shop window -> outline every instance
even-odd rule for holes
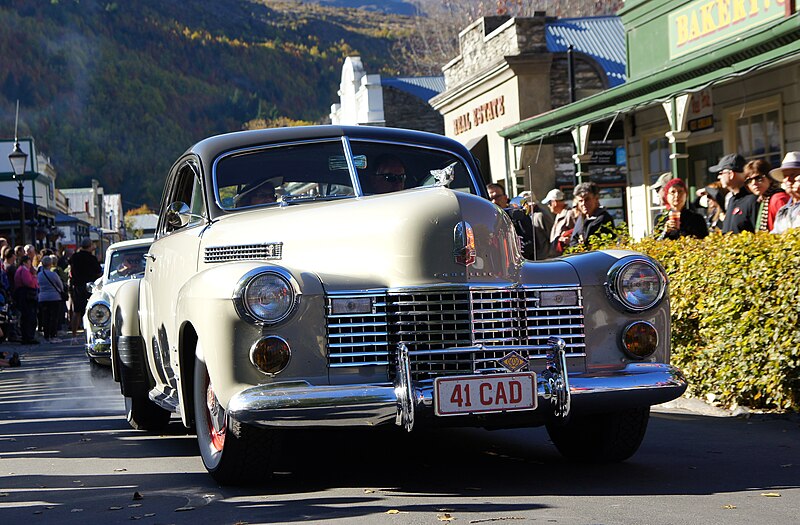
[[[647,226],[647,232],[651,231],[655,218],[664,208],[663,203],[657,192],[651,189],[663,173],[671,171],[670,155],[671,151],[668,139],[663,136],[654,136],[645,139],[647,164],[646,169],[647,177],[646,175],[649,214],[650,220]]]
[[[764,159],[773,166],[779,165],[782,157],[782,146],[783,142],[782,131],[781,105],[779,97],[774,97],[749,105],[747,110],[731,110],[728,114],[728,121],[734,136],[732,142],[735,146],[735,150],[748,160]]]

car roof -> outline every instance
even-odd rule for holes
[[[133,247],[149,246],[153,242],[153,238],[142,238],[140,239],[136,239],[117,242],[110,245],[106,250],[115,251],[121,249]]]
[[[415,143],[457,151],[466,158],[470,157],[469,152],[462,144],[452,139],[436,134],[404,129],[367,126],[347,126],[321,125],[319,126],[303,126],[243,131],[209,137],[195,144],[186,153],[193,153],[206,160],[211,160],[226,151],[267,144],[284,142],[331,138],[346,136],[353,139],[367,139]]]

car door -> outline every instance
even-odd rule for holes
[[[197,271],[200,240],[206,223],[204,209],[201,176],[198,162],[193,158],[186,158],[174,168],[169,177],[162,201],[157,236],[146,257],[147,261],[141,291],[142,295],[140,315],[143,321],[143,333],[151,369],[154,373],[157,389],[176,402],[177,381],[175,375],[178,356],[178,328],[182,320],[177,318],[179,292],[184,285]],[[167,216],[170,204],[181,202],[190,206],[192,215],[187,224],[180,226],[170,223]]]

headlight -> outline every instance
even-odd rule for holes
[[[611,267],[605,284],[607,292],[612,301],[621,306],[624,310],[638,312],[650,309],[658,304],[663,297],[666,290],[666,278],[662,270],[652,261],[640,258],[624,259]]]
[[[88,308],[87,317],[90,323],[96,326],[105,326],[109,324],[111,317],[110,307],[103,303],[97,303]]]
[[[630,324],[623,330],[621,343],[624,351],[631,357],[635,359],[645,359],[651,355],[657,350],[658,344],[658,334],[656,328],[650,323],[643,321],[637,321]]]
[[[291,358],[291,352],[288,343],[282,338],[275,336],[268,336],[256,341],[250,350],[250,360],[256,367],[264,373],[271,376],[280,373],[288,364]]]
[[[241,317],[258,324],[271,325],[279,323],[291,315],[298,305],[300,296],[299,289],[291,275],[286,272],[275,269],[268,270],[256,270],[248,273],[240,281],[234,294],[234,301],[238,312]]]

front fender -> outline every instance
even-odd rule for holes
[[[585,327],[586,340],[591,343],[587,353],[587,370],[592,371],[624,368],[631,360],[622,356],[621,342],[623,329],[634,321],[646,321],[654,326],[659,336],[657,350],[647,361],[669,363],[671,329],[668,282],[661,302],[654,307],[644,312],[632,312],[617,308],[608,297],[606,286],[609,271],[614,264],[629,257],[644,258],[660,266],[657,261],[641,253],[625,250],[603,250],[570,255],[561,259],[571,265],[576,271],[584,295]]]
[[[114,380],[119,382],[122,394],[128,397],[146,395],[153,382],[147,368],[144,343],[141,334],[139,319],[139,290],[140,280],[131,280],[120,286],[111,303],[112,320],[111,335],[111,356],[112,372]]]
[[[191,278],[179,291],[176,314],[180,330],[179,373],[187,373],[180,381],[190,385],[193,379],[187,375],[195,358],[204,362],[220,403],[225,407],[233,395],[253,385],[285,380],[297,376],[316,383],[328,382],[324,342],[318,336],[324,333],[324,292],[317,274],[297,271],[291,268],[252,261],[241,261],[209,266]],[[244,275],[254,270],[280,268],[292,274],[300,289],[301,299],[297,309],[289,318],[275,326],[260,326],[244,320],[237,314],[233,301],[234,290]],[[290,343],[293,353],[289,367],[274,378],[267,376],[256,369],[250,362],[249,350],[260,337],[271,334],[278,335]],[[186,405],[188,400],[181,399],[182,405]],[[188,397],[188,389],[181,397]]]
[[[123,283],[118,289],[111,302],[113,328],[117,336],[133,337],[141,335],[139,320],[139,295],[140,279],[135,279]]]

